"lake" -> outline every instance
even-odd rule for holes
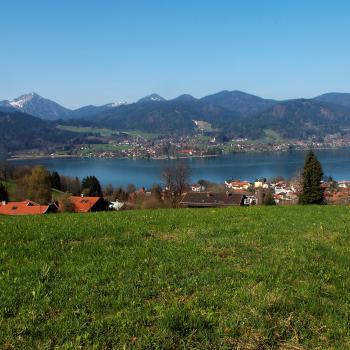
[[[301,151],[292,151],[280,153],[240,153],[223,157],[195,158],[180,160],[191,166],[192,176],[192,181],[196,181],[202,178],[215,182],[221,183],[226,179],[230,178],[253,181],[257,178],[271,178],[280,175],[286,178],[293,178],[302,167],[304,162],[305,152]],[[176,164],[179,160],[111,159],[52,158],[43,159],[17,160],[12,162],[19,165],[30,164],[41,164],[51,171],[55,170],[64,175],[83,177],[90,175],[95,175],[103,185],[112,184],[116,186],[125,186],[132,183],[139,187],[143,186],[147,187],[155,183],[161,183],[161,172],[164,167]],[[337,150],[321,150],[315,151],[323,166],[325,175],[332,175],[336,180],[350,179],[350,149],[339,149]]]

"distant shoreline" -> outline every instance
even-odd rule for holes
[[[76,156],[70,155],[66,155],[48,156],[50,155],[45,156],[41,155],[42,156],[33,156],[27,155],[29,156],[23,155],[20,156],[7,158],[7,161],[27,160],[43,159],[47,159],[66,158],[85,158],[83,157]]]
[[[203,155],[181,156],[174,157],[176,156],[148,157],[150,158],[144,157],[97,157],[99,156],[92,157],[76,155],[56,155],[52,156],[48,155],[21,155],[8,158],[7,157],[7,161],[22,161],[26,160],[49,159],[66,159],[70,158],[79,159],[132,159],[136,160],[140,159],[161,160],[175,160],[179,159],[208,158],[218,158],[225,157],[229,156],[233,154],[249,154],[268,153],[272,153],[279,154],[277,153],[296,152],[305,152],[309,150],[306,148],[304,149],[279,150],[259,151],[239,151],[227,154],[215,155]],[[343,147],[329,147],[309,148],[315,150],[335,150],[346,149],[350,148],[348,145]]]
[[[169,157],[149,157],[151,158],[143,157],[91,157],[75,155],[66,155],[48,156],[50,155],[44,156],[30,156],[20,155],[22,156],[8,158],[7,161],[27,160],[46,159],[62,159],[66,158],[85,159],[135,159],[135,160],[139,159],[164,160],[189,159],[194,158],[204,158],[219,157],[223,157],[227,155],[205,155],[201,156],[199,155],[187,156],[173,157],[175,156]],[[241,153],[245,153],[243,152],[238,152]]]

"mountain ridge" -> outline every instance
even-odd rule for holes
[[[61,107],[66,114],[61,118],[67,123],[71,123],[75,125],[101,127],[124,131],[136,129],[166,135],[189,135],[198,131],[195,121],[203,121],[209,123],[212,129],[232,137],[237,136],[253,138],[263,137],[265,129],[270,129],[287,138],[306,138],[311,136],[322,137],[328,133],[341,133],[350,127],[350,94],[342,93],[330,93],[309,99],[294,99],[281,101],[263,98],[237,90],[230,91],[226,90],[197,99],[187,93],[172,99],[167,100],[155,93],[144,97],[133,103],[127,104],[107,104],[100,106],[89,105],[73,110],[67,109],[34,93],[21,96],[11,101],[0,101],[0,111],[9,112],[25,109],[36,117],[45,112],[45,106]],[[58,111],[50,113],[50,119],[58,115]],[[36,109],[32,104],[38,102],[41,107]]]

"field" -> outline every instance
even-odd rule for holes
[[[119,131],[106,128],[81,127],[73,126],[62,125],[58,125],[57,128],[62,130],[74,132],[79,133],[93,133],[98,134],[104,137],[109,137],[119,132]],[[149,133],[138,130],[131,130],[129,131],[120,131],[121,132],[125,133],[134,138],[154,139],[159,135],[154,133]]]
[[[83,127],[78,126],[62,125],[58,125],[57,128],[62,130],[74,132],[79,133],[93,133],[98,134],[102,136],[108,137],[113,135],[113,134],[117,132],[117,131],[109,129],[103,128]]]
[[[40,217],[0,217],[0,349],[256,349],[350,349],[350,209],[344,206],[296,207],[255,207],[248,208],[138,211],[110,213],[48,215]]]
[[[10,200],[13,201],[19,200],[19,201],[23,200],[22,195],[23,194],[18,194],[18,184],[14,181],[1,181],[5,186],[9,194]],[[52,201],[58,201],[64,194],[65,193],[61,191],[53,188],[51,189],[52,197]],[[0,220],[2,219],[0,216]]]

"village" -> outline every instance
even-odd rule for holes
[[[108,143],[80,145],[69,152],[71,156],[94,158],[146,158],[159,159],[170,158],[168,159],[199,157],[221,156],[227,154],[240,152],[284,152],[292,150],[323,149],[336,149],[350,146],[350,141],[337,135],[329,135],[321,141],[315,139],[290,141],[274,140],[270,141],[266,140],[254,141],[243,138],[228,139],[207,135],[202,135],[175,137],[174,136],[151,138],[137,136],[133,138],[128,137],[108,140]],[[58,152],[52,152],[50,156],[56,156],[63,153]]]
[[[160,159],[175,159],[199,157],[208,157],[229,155],[233,153],[247,153],[252,152],[256,153],[267,152],[285,152],[293,150],[324,149],[336,149],[345,148],[350,146],[350,141],[348,137],[337,134],[330,134],[321,139],[312,136],[307,140],[285,140],[274,137],[269,137],[259,140],[251,140],[247,138],[229,138],[222,134],[213,132],[198,132],[197,134],[185,136],[173,135],[162,136],[155,134],[146,134],[142,133],[130,134],[125,132],[117,131],[104,134],[99,134],[96,130],[96,134],[92,132],[86,136],[83,143],[35,149],[29,149],[25,152],[10,152],[9,157],[15,159],[21,158],[54,157],[101,158],[109,159],[113,158]]]

